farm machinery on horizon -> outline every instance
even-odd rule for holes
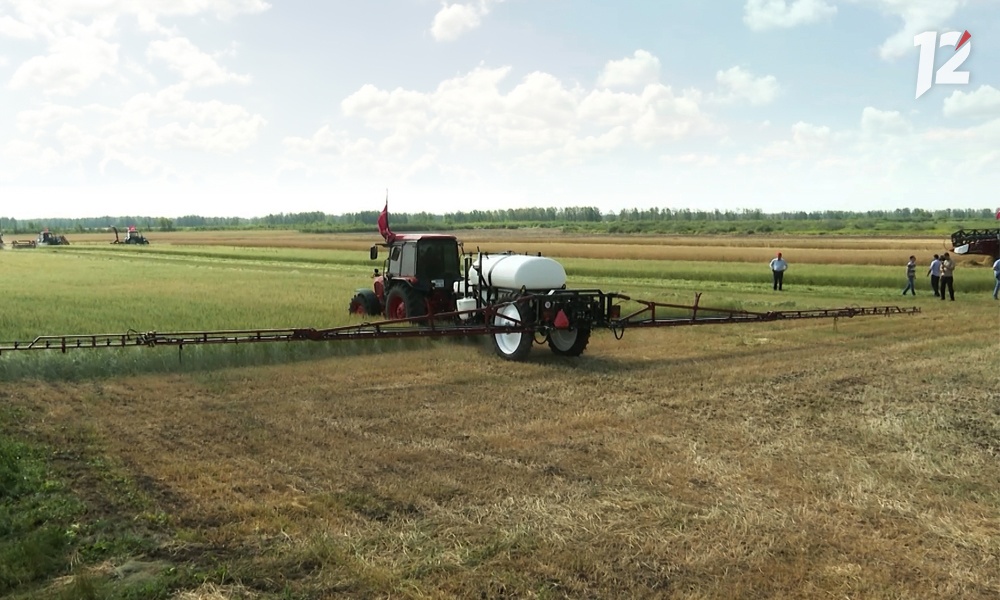
[[[115,235],[115,240],[109,243],[113,245],[119,244],[134,245],[148,245],[149,243],[148,239],[138,231],[135,226],[129,226],[123,239],[119,237],[119,232],[116,226],[111,227]]]
[[[45,229],[33,240],[15,240],[11,242],[11,249],[18,249],[35,248],[39,246],[52,246],[71,245],[65,235],[57,235]]]
[[[350,314],[367,320],[360,323],[327,328],[243,329],[239,330],[126,333],[40,336],[25,342],[0,342],[0,353],[24,350],[61,350],[87,348],[175,346],[285,342],[488,336],[497,355],[506,360],[524,360],[535,344],[546,345],[558,356],[578,357],[586,350],[594,330],[609,329],[620,340],[626,329],[782,321],[804,319],[834,319],[864,316],[919,313],[918,307],[878,306],[756,312],[700,306],[700,294],[696,294],[694,305],[681,305],[634,299],[627,295],[592,289],[569,289],[564,266],[549,257],[508,253],[466,253],[456,237],[445,234],[393,234],[389,229],[385,210],[378,222],[388,252],[381,271],[374,269],[372,287],[357,290],[349,302]],[[379,259],[379,244],[370,248],[370,259]]]

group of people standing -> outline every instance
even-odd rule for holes
[[[954,276],[955,262],[950,258],[950,253],[946,252],[942,255],[935,254],[927,273],[930,278],[931,286],[935,296],[945,301],[946,295],[951,301],[955,301],[954,282]],[[773,290],[778,291],[783,291],[783,276],[788,267],[787,261],[782,257],[782,253],[778,252],[775,258],[769,262],[773,277]],[[915,282],[917,266],[916,257],[911,254],[906,266],[907,285],[902,292],[902,296],[908,293],[915,296]],[[993,271],[996,282],[993,292],[993,299],[1000,300],[1000,258],[993,263]]]
[[[955,263],[951,258],[949,252],[939,255],[935,254],[927,273],[930,278],[931,286],[935,296],[943,300],[947,297],[955,301],[954,284],[954,275]],[[915,296],[916,257],[911,255],[906,266],[907,280],[907,285],[902,292],[904,296],[909,292]],[[993,264],[993,273],[996,281],[992,296],[996,300],[1000,299],[1000,262],[998,258]]]
[[[931,281],[931,286],[935,296],[944,301],[946,289],[951,300],[954,301],[954,275],[955,263],[946,251],[942,256],[935,254],[927,273]],[[911,256],[907,265],[908,287],[903,290],[903,296],[908,290],[913,291],[916,264],[915,257]]]

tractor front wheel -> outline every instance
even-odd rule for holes
[[[351,300],[349,306],[349,313],[359,317],[378,315],[381,307],[375,294],[372,290],[363,289],[358,291]]]
[[[386,317],[389,319],[406,319],[424,316],[427,311],[426,301],[422,295],[411,287],[404,285],[395,285],[388,293],[386,297]]]
[[[514,361],[523,360],[530,353],[534,339],[533,332],[516,331],[502,333],[494,333],[492,337],[493,346],[497,355],[505,359]],[[511,303],[499,307],[493,319],[493,325],[500,328],[509,327],[520,327],[531,322],[530,308],[527,304],[514,302],[515,298],[508,298],[503,301]]]
[[[591,332],[591,329],[554,329],[548,333],[548,344],[552,352],[561,356],[576,357],[581,355],[588,345]]]

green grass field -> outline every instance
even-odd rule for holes
[[[916,298],[901,297],[903,268],[870,262],[834,237],[825,249],[815,240],[781,240],[787,254],[811,249],[816,262],[792,263],[783,293],[772,292],[766,263],[729,261],[728,250],[704,250],[692,261],[689,247],[646,241],[656,259],[627,259],[635,240],[608,238],[605,244],[539,243],[539,251],[562,258],[572,287],[618,291],[640,299],[687,304],[701,291],[703,305],[760,310],[880,305],[920,306],[920,315],[631,331],[620,340],[598,331],[583,357],[565,360],[538,346],[524,364],[501,361],[481,341],[315,342],[210,347],[11,352],[0,356],[0,596],[15,598],[531,598],[737,598],[741,597],[994,598],[1000,595],[1000,493],[996,488],[1000,431],[1000,306],[990,298],[991,274],[975,262],[963,263],[956,274],[957,301],[940,302],[921,277]],[[326,326],[351,323],[346,306],[355,289],[371,283],[366,241],[352,238],[312,248],[290,234],[274,247],[196,244],[196,237],[142,248],[116,248],[97,241],[60,248],[0,252],[0,276],[4,284],[0,340],[31,340],[35,335]],[[749,239],[739,252],[768,256],[773,242]],[[531,245],[532,241],[499,234],[476,243]],[[905,241],[892,240],[883,251],[904,254],[911,253]]]

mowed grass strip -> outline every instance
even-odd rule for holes
[[[225,565],[225,580],[257,597],[495,597],[786,597],[992,598],[1000,591],[1000,576],[989,566],[1000,557],[996,519],[1000,505],[995,440],[1000,402],[992,363],[974,310],[965,305],[942,326],[907,318],[840,323],[801,323],[629,332],[622,341],[596,334],[589,354],[573,361],[543,353],[527,364],[500,362],[475,346],[445,342],[418,352],[342,357],[305,364],[103,381],[79,387],[32,384],[14,390],[8,401],[45,415],[45,430],[58,437],[87,427],[104,450],[130,467],[169,515],[188,561]]]
[[[783,252],[792,263],[903,266],[911,254],[916,254],[921,264],[929,264],[933,254],[939,254],[950,249],[948,237],[796,236],[583,235],[561,232],[556,229],[528,229],[513,230],[475,230],[454,232],[468,250],[480,249],[492,252],[509,251],[567,258],[767,263],[777,251]],[[315,234],[278,230],[201,232],[195,231],[157,233],[155,243],[139,248],[108,245],[101,234],[79,234],[73,237],[73,249],[84,248],[109,252],[132,250],[142,252],[159,251],[200,253],[204,251],[189,246],[213,246],[229,249],[224,252],[242,252],[244,248],[268,249],[272,256],[277,248],[310,250],[343,251],[345,260],[365,261],[369,247],[382,241],[374,229],[371,233]],[[986,263],[983,257],[960,258],[963,263]],[[305,252],[300,255],[322,261],[322,254]]]

